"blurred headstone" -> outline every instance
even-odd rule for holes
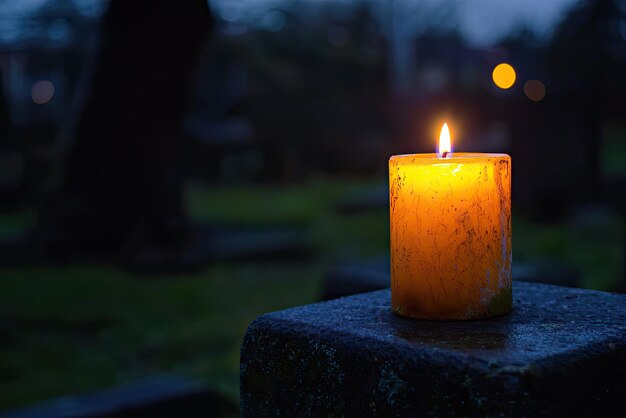
[[[389,206],[389,190],[386,184],[385,186],[373,187],[364,191],[360,191],[349,194],[343,197],[337,204],[335,209],[338,213],[345,214],[354,214],[371,212],[384,210],[388,210]]]
[[[292,226],[246,227],[230,225],[213,226],[197,225],[193,229],[186,246],[177,252],[157,246],[142,245],[141,250],[132,254],[132,258],[124,259],[124,266],[133,273],[142,274],[163,274],[198,271],[203,269],[213,262],[272,261],[300,261],[308,259],[313,254],[313,248],[304,228]]]
[[[1,415],[2,418],[97,418],[147,418],[212,417],[217,418],[234,416],[236,409],[232,404],[218,395],[203,384],[173,376],[162,376],[142,380],[107,389],[76,395],[63,397]]]
[[[228,175],[226,162],[228,158],[238,157],[243,158],[250,155],[254,156],[258,151],[249,121],[242,118],[233,118],[221,121],[208,121],[204,118],[196,117],[187,117],[185,124],[185,132],[191,139],[190,151],[187,157],[189,164],[189,172],[209,180],[239,180],[252,178],[251,168],[246,164],[237,164],[235,172]]]
[[[526,262],[514,262],[512,268],[513,280],[537,283],[544,283],[570,287],[579,287],[580,274],[576,268],[555,261],[543,260],[542,261]]]
[[[390,287],[390,264],[388,254],[359,262],[351,262],[337,265],[330,268],[325,277],[321,300],[328,300],[376,290],[384,289]],[[554,261],[536,261],[538,262],[513,263],[513,280],[552,284],[571,287],[578,287],[580,274],[577,269]]]
[[[381,256],[361,262],[347,263],[341,264],[330,268],[325,277],[322,295],[322,300],[328,300],[360,293],[383,289],[390,286],[390,265],[388,256]]]

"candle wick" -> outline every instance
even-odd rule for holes
[[[445,151],[444,153],[443,151],[442,158],[447,158],[448,152],[449,151]]]

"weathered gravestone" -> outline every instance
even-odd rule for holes
[[[447,416],[489,417],[626,416],[626,295],[520,282],[514,282],[514,312],[503,317],[480,321],[431,322],[405,319],[391,314],[389,290],[383,290],[262,315],[249,326],[241,351],[241,405],[243,417],[266,416],[382,416],[440,417]]]

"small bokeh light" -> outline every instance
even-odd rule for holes
[[[546,91],[545,86],[541,81],[532,79],[534,80],[528,80],[524,85],[523,89],[526,96],[531,100],[535,102],[541,101],[545,96]]]
[[[33,84],[31,91],[31,95],[32,99],[35,104],[44,104],[48,102],[53,98],[55,89],[53,83],[48,80],[39,80]]]
[[[492,73],[492,77],[494,82],[499,88],[504,89],[508,89],[513,86],[516,80],[516,74],[514,68],[510,64],[502,63],[497,65],[494,69]]]

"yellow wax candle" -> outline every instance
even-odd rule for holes
[[[417,154],[392,156],[389,161],[390,192],[391,283],[393,311],[400,315],[416,318],[449,320],[486,318],[510,312],[512,303],[511,284],[511,234],[510,199],[511,159],[507,154],[452,153],[449,144],[445,144],[447,128],[444,124],[439,154]]]

